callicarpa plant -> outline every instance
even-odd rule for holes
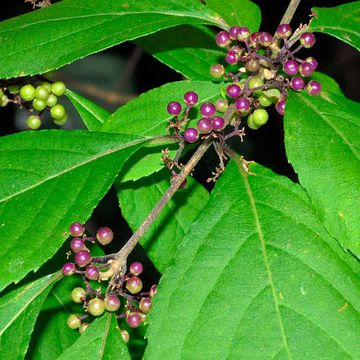
[[[334,67],[317,49],[323,40],[328,44],[347,43],[347,49],[360,49],[360,2],[337,3],[336,7],[309,7],[308,17],[297,20],[296,10],[304,6],[299,0],[290,0],[278,20],[264,9],[262,27],[260,6],[249,0],[125,0],[79,0],[47,1],[25,0],[28,12],[0,23],[0,111],[21,111],[23,130],[0,138],[0,294],[0,335],[1,357],[5,359],[316,359],[360,359],[360,134],[359,103],[346,98],[336,80],[318,70]],[[61,71],[66,65],[129,40],[180,75],[182,80],[169,82],[135,97],[111,112],[72,89],[72,83]],[[93,221],[100,202],[107,210],[108,220]],[[107,194],[116,194],[120,212],[113,211]],[[126,239],[112,224],[119,223],[131,233]],[[74,108],[83,124],[82,129],[75,129]],[[267,16],[277,25],[265,28]],[[337,71],[345,73],[348,69],[336,63]],[[144,71],[156,74],[151,64]],[[263,148],[265,156],[258,156],[256,151]],[[126,66],[126,76],[132,73],[131,66]],[[273,163],[283,163],[280,171]]]

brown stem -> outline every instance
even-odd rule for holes
[[[286,24],[290,23],[292,19],[301,0],[291,0],[281,20],[280,24]]]

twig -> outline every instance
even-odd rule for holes
[[[280,24],[286,24],[290,23],[292,19],[301,0],[291,0],[281,20]]]

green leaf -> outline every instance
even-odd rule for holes
[[[360,50],[360,1],[358,1],[330,8],[313,8],[312,11],[314,16],[310,24],[309,30],[313,32],[322,32],[333,36],[345,42],[359,50]]]
[[[25,132],[0,138],[0,220],[0,258],[8,260],[3,262],[0,277],[0,290],[12,282],[17,282],[29,272],[36,270],[55,253],[67,237],[68,226],[75,221],[85,222],[94,208],[110,187],[123,164],[127,159],[146,139],[129,135],[111,134],[82,131],[47,130],[38,132]]]
[[[343,93],[339,85],[334,79],[327,75],[316,71],[312,74],[311,79],[320,82],[323,90],[339,95],[343,96]]]
[[[97,131],[105,120],[112,114],[102,107],[93,102],[86,98],[68,89],[67,88],[66,94],[69,99],[72,103],[78,112],[86,127],[91,131]]]
[[[100,129],[101,131],[112,132],[119,132],[125,134],[138,134],[144,136],[159,136],[168,134],[167,127],[172,118],[167,112],[167,106],[170,101],[178,101],[183,102],[183,96],[185,92],[192,90],[197,92],[199,96],[199,103],[215,100],[220,97],[220,91],[222,84],[215,84],[208,81],[183,81],[179,82],[170,83],[150,91],[127,103],[110,116]],[[136,180],[142,177],[147,176],[163,168],[164,164],[161,160],[161,150],[165,146],[154,146],[141,149],[128,164],[127,170],[121,178],[121,181]],[[198,115],[197,109],[194,109],[195,115]],[[142,158],[141,162],[135,161]]]
[[[260,9],[254,2],[247,0],[205,0],[207,7],[214,11],[219,15],[231,26],[244,26],[249,28],[253,32],[258,31],[260,26],[261,20],[261,13]]]
[[[50,274],[33,282],[20,287],[8,293],[0,298],[0,337],[1,359],[15,359],[24,358],[28,346],[35,322],[42,305],[55,282],[61,278],[61,273]]]
[[[135,43],[141,47],[147,52],[151,54],[157,59],[189,79],[198,80],[213,80],[209,73],[209,69],[212,64],[223,61],[225,55],[225,51],[219,48],[214,41],[215,33],[210,28],[203,26],[190,26],[185,25],[160,31],[154,34],[136,40]]]
[[[307,192],[321,220],[332,236],[336,237],[339,242],[345,249],[349,249],[359,257],[360,253],[360,243],[359,239],[360,229],[359,215],[360,211],[360,116],[360,105],[341,96],[324,92],[320,96],[311,97],[303,92],[299,93],[292,92],[287,100],[285,119],[285,142],[287,155],[299,176],[300,182]]]
[[[300,186],[257,165],[250,169],[255,175],[246,175],[231,162],[217,184],[207,205],[192,226],[178,249],[173,264],[161,279],[157,295],[154,300],[148,331],[148,345],[144,359],[335,359],[357,359],[360,349],[360,344],[357,340],[360,332],[360,290],[358,278],[344,260],[345,255],[351,263],[357,262],[352,257],[342,252],[335,240],[329,237],[317,218],[305,193]]]
[[[187,232],[191,224],[204,207],[209,197],[209,193],[199,184],[189,176],[186,189],[178,191],[168,203],[154,223],[151,227],[141,239],[141,244],[156,267],[160,272],[164,272],[172,260],[178,245],[182,240]],[[122,214],[133,231],[138,228],[166,191],[170,185],[170,175],[167,169],[135,182],[120,183],[116,185]]]
[[[197,1],[189,0],[172,0],[157,2],[150,0],[124,0],[112,2],[110,7],[109,2],[101,0],[65,0],[51,6],[2,22],[0,33],[0,55],[1,61],[0,78],[8,78],[43,73],[60,67],[91,54],[105,49],[125,41],[134,39],[170,27],[183,24],[203,24],[221,25],[218,15]]]
[[[131,359],[117,324],[115,315],[107,312],[106,314],[97,319],[88,327],[83,335],[70,347],[59,356],[57,360],[68,360],[75,359],[79,360],[92,359]]]

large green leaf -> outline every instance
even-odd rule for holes
[[[0,338],[1,358],[6,360],[15,359],[23,359],[29,344],[32,331],[37,317],[42,305],[55,282],[61,277],[61,273],[56,273],[44,277],[23,286],[8,293],[0,299]]]
[[[211,195],[208,204],[194,223],[178,249],[173,264],[161,279],[150,320],[145,359],[329,359],[356,359],[360,351],[359,335],[360,331],[360,288],[358,278],[344,259],[345,255],[350,263],[356,262],[354,258],[342,252],[335,240],[328,236],[325,230],[318,220],[305,192],[298,185],[259,166],[250,168],[255,175],[249,176],[238,170],[234,163],[230,163]]]
[[[170,101],[178,101],[183,102],[183,96],[185,92],[192,90],[196,91],[199,96],[199,103],[215,100],[220,97],[221,84],[215,84],[208,81],[181,81],[167,84],[141,95],[120,108],[108,118],[106,122],[101,126],[100,131],[113,132],[117,132],[125,134],[137,134],[145,136],[156,136],[168,134],[167,129],[169,122],[172,118],[167,112],[167,106]],[[147,176],[163,168],[164,165],[161,159],[161,151],[165,146],[148,147],[143,148],[135,154],[133,159],[129,162],[125,172],[121,179],[123,181],[132,180],[136,180],[142,177]]]
[[[102,107],[88,99],[68,89],[67,88],[66,94],[69,99],[72,103],[78,112],[86,127],[91,131],[97,131],[105,120],[112,114]]]
[[[341,96],[324,92],[320,96],[312,97],[303,92],[290,94],[286,107],[285,122],[285,142],[287,155],[299,176],[300,182],[307,192],[319,216],[331,235],[335,236],[343,248],[352,250],[359,258],[360,254],[360,223],[359,219],[360,207],[360,105]]]
[[[313,8],[312,11],[314,15],[310,25],[310,31],[326,33],[339,39],[360,50],[360,1],[357,1],[335,7],[329,8]]]
[[[122,166],[129,156],[143,143],[145,139],[130,135],[111,134],[82,131],[76,131],[46,130],[35,133],[26,132],[0,138],[0,217],[1,221],[0,232],[0,254],[2,270],[0,276],[0,290],[12,282],[17,282],[29,272],[37,269],[54,254],[67,237],[66,233],[70,223],[74,221],[86,222],[94,207],[110,187]]]
[[[142,238],[140,242],[156,267],[161,272],[163,273],[172,260],[178,245],[182,240],[187,232],[191,224],[205,205],[210,195],[203,187],[190,177],[187,180],[188,184],[186,189],[178,191],[169,202],[151,227]],[[170,173],[166,170],[134,182],[121,183],[117,185],[118,196],[122,213],[128,223],[134,232],[137,229],[146,217],[155,206],[170,185]]]
[[[16,77],[46,72],[55,69],[91,54],[128,40],[152,33],[165,28],[183,24],[209,24],[218,25],[222,24],[218,15],[197,1],[189,0],[173,0],[161,1],[145,0],[141,1],[131,0],[120,0],[111,2],[100,0],[64,0],[49,7],[26,14],[1,23],[0,36],[0,55],[1,61],[0,78]]]
[[[107,313],[93,322],[86,330],[84,334],[70,347],[61,354],[58,358],[60,360],[70,360],[75,359],[79,360],[118,359],[131,359],[126,346],[123,340],[114,314]]]

